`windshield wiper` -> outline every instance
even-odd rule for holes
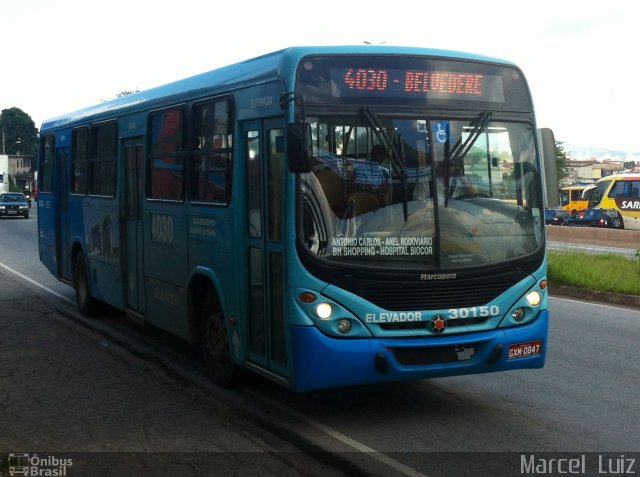
[[[449,182],[451,169],[459,166],[460,161],[462,160],[473,146],[479,137],[485,130],[491,119],[492,113],[488,111],[484,111],[480,115],[473,123],[473,128],[471,132],[467,137],[463,144],[461,136],[451,149],[448,142],[445,143],[445,166],[446,174],[444,178],[445,182],[445,207],[448,207],[448,200],[453,193],[455,186],[455,176],[454,179],[454,185],[450,186]],[[450,132],[447,130],[447,137],[449,137]]]
[[[379,119],[373,110],[369,108],[362,108],[360,111],[365,119],[380,142],[385,145],[389,153],[390,161],[396,175],[400,178],[403,208],[404,221],[408,221],[408,205],[406,181],[406,164],[402,139],[400,135],[395,135],[399,148],[395,147],[393,142],[386,133]]]
[[[461,137],[456,143],[451,151],[452,159],[455,162],[464,157],[475,143],[480,135],[486,128],[492,116],[492,112],[484,111],[473,124],[473,129],[462,145],[461,142]]]

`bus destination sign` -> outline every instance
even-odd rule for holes
[[[406,98],[423,95],[430,99],[482,101],[497,103],[504,103],[505,99],[501,76],[481,74],[473,72],[429,71],[406,69],[365,68],[360,67],[347,67],[343,68],[330,68],[330,75],[334,88],[333,93],[334,97],[358,97],[356,96]]]

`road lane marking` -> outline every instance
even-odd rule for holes
[[[64,301],[72,305],[76,303],[65,296],[38,282],[23,274],[1,262],[0,261],[0,266],[8,271],[32,284],[51,294]]]
[[[427,477],[426,475],[362,443],[353,439],[330,427],[314,419],[310,418],[267,397],[257,392],[251,391],[246,391],[257,399],[267,402],[272,406],[289,415],[293,415],[297,419],[339,441],[368,456],[409,477]]]
[[[610,305],[602,303],[596,302],[591,302],[587,300],[583,300],[565,297],[551,293],[550,295],[550,299],[554,299],[561,300],[569,302],[578,303],[584,305],[595,306],[607,308],[611,308],[617,310],[621,310],[635,312],[639,312],[637,309],[622,305],[610,304]]]

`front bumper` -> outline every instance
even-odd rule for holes
[[[340,386],[481,373],[528,368],[542,368],[545,362],[548,328],[548,310],[542,310],[535,320],[525,325],[479,332],[419,338],[394,338],[338,339],[329,337],[321,333],[317,328],[309,326],[292,326],[293,358],[293,388],[298,391]],[[508,351],[511,344],[532,342],[542,340],[541,353],[534,355],[509,359]]]

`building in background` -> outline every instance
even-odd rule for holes
[[[571,160],[567,161],[567,169],[569,173],[561,185],[584,184],[592,184],[603,177],[621,172],[625,170],[624,162],[620,161],[608,161],[600,162],[594,159],[589,160]]]
[[[35,165],[33,156],[29,155],[0,155],[0,192],[7,192],[11,190],[20,191],[26,190],[31,191],[34,189],[34,173],[33,169]]]

